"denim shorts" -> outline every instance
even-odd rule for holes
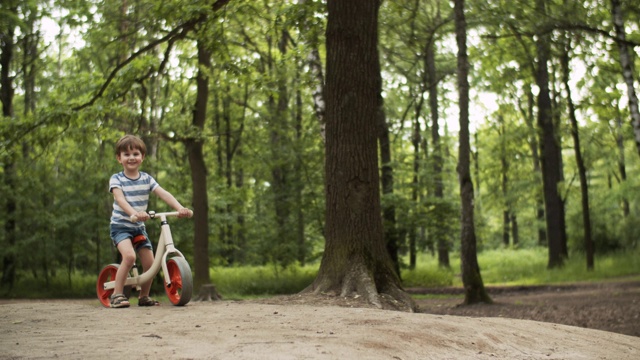
[[[110,224],[110,236],[114,245],[116,248],[119,243],[127,239],[131,240],[133,244],[134,237],[138,235],[145,235],[145,240],[136,243],[134,247],[137,252],[142,248],[147,248],[153,251],[153,248],[148,236],[148,235],[144,226],[143,227],[133,228],[122,225]]]

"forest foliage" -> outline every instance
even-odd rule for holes
[[[3,286],[11,286],[16,278],[33,277],[46,282],[60,274],[96,274],[103,265],[114,261],[116,254],[109,238],[108,225],[113,200],[107,189],[110,175],[121,170],[115,159],[114,146],[119,137],[129,132],[143,137],[149,149],[142,169],[151,174],[184,205],[193,202],[192,173],[186,145],[195,140],[203,145],[209,215],[208,256],[213,267],[313,264],[322,256],[324,241],[324,136],[321,89],[326,13],[324,1],[163,1],[151,0],[123,1],[7,0],[0,5],[0,57],[3,116],[0,121],[0,241]],[[571,131],[569,100],[574,104],[587,179],[592,232],[597,256],[637,248],[640,211],[638,207],[640,159],[634,138],[628,88],[625,83],[609,0],[573,1],[545,0],[546,13],[540,14],[533,1],[481,0],[467,3],[471,98],[472,172],[475,195],[475,220],[479,252],[506,247],[518,249],[545,247],[545,222],[540,216],[543,182],[539,164],[540,130],[536,122],[536,41],[541,34],[550,37],[549,82],[554,124],[560,149],[562,181],[558,185],[566,216],[565,228],[569,254],[585,252],[584,221],[578,168]],[[391,159],[395,187],[382,195],[382,205],[394,205],[402,267],[412,267],[417,254],[433,254],[442,249],[455,255],[459,251],[460,199],[456,173],[458,136],[456,78],[456,52],[452,6],[449,1],[383,1],[378,30],[385,118],[390,137]],[[636,87],[639,75],[640,5],[633,1],[620,1]],[[171,221],[176,246],[190,259],[194,257],[193,225],[189,219]],[[203,127],[193,125],[198,72],[205,74],[209,87],[207,118]],[[571,100],[562,80],[562,54],[569,55]],[[210,50],[210,67],[198,63],[198,43]],[[159,234],[152,221],[147,227],[152,240]],[[163,211],[162,203],[151,202],[150,209]]]

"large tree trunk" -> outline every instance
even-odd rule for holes
[[[194,268],[195,272],[194,283],[195,288],[210,284],[209,263],[209,245],[208,238],[209,232],[208,217],[207,173],[203,153],[203,139],[199,137],[185,140],[190,165],[193,191],[194,225]],[[202,131],[206,120],[206,112],[208,100],[208,77],[203,69],[211,67],[210,58],[210,53],[203,41],[198,41],[198,61],[200,68],[197,75],[197,97],[193,117],[193,125]]]
[[[469,121],[469,94],[468,71],[469,67],[466,40],[466,23],[464,11],[464,0],[454,0],[456,39],[458,47],[457,68],[460,113],[459,118],[460,126],[459,143],[459,159],[458,166],[461,200],[461,265],[462,277],[465,293],[464,304],[472,304],[482,302],[491,303],[492,301],[485,289],[480,272],[477,256],[476,237],[474,221],[473,192],[473,185],[470,170],[470,144]]]
[[[569,58],[569,44],[563,52],[561,57],[562,73],[562,80],[566,91],[569,110],[569,114],[571,125],[571,134],[573,138],[575,155],[577,164],[580,182],[582,211],[583,218],[584,240],[588,270],[594,270],[594,245],[592,237],[590,212],[589,205],[589,195],[585,164],[582,156],[582,152],[580,144],[579,129],[577,119],[575,114],[576,110],[572,98],[571,90],[569,82],[570,75]]]
[[[545,213],[547,229],[547,237],[549,258],[548,259],[548,268],[562,267],[564,260],[562,252],[564,214],[563,205],[558,189],[558,184],[561,178],[560,169],[559,146],[553,121],[549,85],[549,78],[547,62],[550,54],[549,35],[540,33],[537,40],[538,67],[536,73],[536,81],[539,88],[538,103],[538,125],[541,130],[541,136],[543,188],[545,203]],[[545,14],[545,0],[537,0],[536,5],[540,14]]]
[[[380,203],[377,145],[377,120],[381,103],[381,77],[377,44],[378,12],[380,3],[376,1],[356,0],[352,1],[328,0],[328,18],[326,38],[327,46],[326,111],[326,239],[325,250],[316,280],[304,291],[316,293],[333,292],[343,296],[361,295],[369,302],[380,308],[388,297],[380,295],[386,294],[410,310],[415,310],[415,304],[411,298],[402,288],[385,245]]]
[[[619,49],[620,58],[620,62],[623,72],[623,77],[627,88],[629,108],[632,120],[632,124],[634,131],[637,149],[640,155],[640,113],[638,99],[635,89],[634,82],[633,64],[631,55],[626,44],[626,38],[620,0],[611,0],[611,9],[617,44]]]

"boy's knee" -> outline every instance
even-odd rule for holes
[[[125,265],[129,265],[129,266],[133,265],[136,259],[136,257],[135,253],[129,253],[125,254],[122,254],[122,264]]]

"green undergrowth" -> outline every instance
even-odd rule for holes
[[[536,285],[617,280],[622,278],[640,280],[640,249],[595,257],[595,270],[586,272],[586,260],[582,254],[572,254],[562,268],[550,270],[546,268],[548,255],[546,249],[506,249],[485,251],[477,255],[484,284],[490,286]],[[303,266],[290,266],[285,268],[273,266],[212,267],[210,271],[212,282],[224,299],[245,299],[297,293],[312,283],[317,273],[318,264]],[[36,278],[30,274],[18,274],[16,283],[11,290],[7,286],[0,288],[0,298],[21,298],[30,299],[53,298],[95,298],[96,274],[69,273],[60,270],[56,276],[52,276],[48,279]],[[404,288],[421,287],[461,287],[460,262],[458,255],[451,253],[451,268],[440,268],[436,258],[425,253],[418,256],[416,269],[406,269],[401,272]],[[151,293],[160,298],[164,295],[161,277],[157,276]],[[197,295],[198,289],[194,289],[193,298]]]
[[[562,268],[552,269],[547,269],[548,251],[542,248],[531,249],[505,249],[484,251],[477,256],[484,285],[499,285],[503,286],[555,284],[562,283],[603,281],[620,278],[640,279],[640,249],[595,257],[595,268],[591,271],[586,270],[586,260],[584,254],[571,254]],[[460,259],[452,254],[450,268],[443,268],[438,265],[437,258],[425,254],[418,257],[416,269],[403,271],[403,282],[405,287],[441,287],[450,286],[459,287],[463,285],[460,274]]]

